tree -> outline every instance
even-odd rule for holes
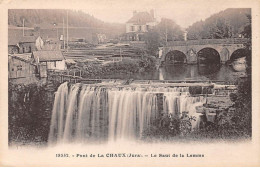
[[[236,37],[240,34],[247,22],[247,15],[250,15],[251,12],[250,9],[227,9],[211,16],[203,21],[199,21],[193,24],[188,28],[187,29],[188,32],[187,37],[189,40],[204,39],[213,39],[211,38],[218,39]]]
[[[202,33],[203,35],[203,30],[204,24],[202,20],[198,22],[197,22],[192,25],[192,27],[190,27],[186,30],[188,31],[187,36],[189,40],[197,40],[202,38],[203,37]]]
[[[158,46],[159,48],[162,44],[160,40],[160,36],[158,32],[153,30],[151,31],[150,31],[145,35],[145,39],[147,47],[147,49],[148,53],[154,56],[156,56],[158,48]]]
[[[158,49],[158,47],[166,45],[166,42],[173,41],[179,41],[184,39],[183,34],[183,32],[180,26],[175,23],[175,22],[171,20],[166,18],[162,18],[160,23],[157,25],[152,29],[145,35],[145,39],[147,47],[148,53],[152,55],[156,56]]]
[[[244,30],[242,31],[242,35],[243,34],[245,38],[250,38],[251,40],[252,35],[251,34],[252,30],[251,32],[251,22],[252,18],[251,20],[251,15],[247,15],[248,21],[246,25],[244,26]]]
[[[238,91],[236,94],[237,98],[235,101],[236,110],[236,114],[234,119],[237,120],[236,125],[237,128],[243,130],[245,134],[251,136],[252,134],[252,89],[251,68],[251,60],[252,56],[251,45],[251,40],[252,36],[251,29],[251,15],[247,15],[248,21],[246,25],[245,24],[244,29],[242,32],[243,36],[248,39],[247,43],[245,43],[246,55],[247,69],[246,71],[248,76],[246,78],[239,81]]]
[[[170,19],[164,18],[162,18],[160,23],[155,27],[155,29],[159,34],[162,39],[165,43],[166,45],[166,41],[179,41],[184,39],[183,34],[183,32],[180,26],[175,23],[175,22]]]
[[[212,24],[212,28],[211,26],[210,31],[211,38],[215,39],[219,39],[230,38],[232,37],[232,28],[224,18],[220,18],[216,20],[215,24]]]
[[[242,30],[242,34],[246,39],[247,37],[249,41],[248,41],[243,45],[245,45],[246,53],[247,69],[247,74],[248,74],[250,78],[251,76],[251,67],[252,51],[251,49],[252,45],[251,41],[252,37],[252,30],[251,21],[252,23],[251,19],[251,15],[247,15],[248,21],[244,28],[243,32]]]

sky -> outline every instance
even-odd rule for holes
[[[132,17],[134,10],[140,11],[149,11],[154,8],[156,16],[159,19],[163,17],[168,18],[173,20],[182,27],[186,28],[192,24],[197,21],[203,20],[212,15],[228,8],[230,4],[216,4],[216,1],[208,1],[195,0],[190,3],[188,3],[192,1],[178,0],[160,0],[162,1],[154,0],[132,0],[124,1],[126,0],[118,1],[110,1],[102,0],[94,2],[96,4],[89,4],[81,10],[101,20],[106,22],[119,23],[124,23]]]

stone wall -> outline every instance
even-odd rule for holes
[[[197,114],[198,113],[202,113],[201,119],[204,120],[204,123],[211,123],[218,124],[219,118],[223,114],[227,114],[235,111],[234,104],[231,99],[232,94],[235,94],[237,91],[237,87],[233,85],[223,85],[219,87],[215,87],[212,92],[214,92],[213,93],[207,96],[206,99],[206,103],[203,104],[203,106],[196,107]]]
[[[197,53],[204,48],[212,48],[216,50],[219,53],[222,64],[229,60],[232,53],[238,49],[242,49],[244,48],[244,44],[246,41],[245,39],[241,39],[235,40],[237,39],[231,40],[233,39],[221,40],[217,40],[211,39],[213,40],[201,40],[174,42],[169,42],[167,47],[163,47],[162,55],[161,59],[161,63],[164,63],[166,54],[172,51],[176,50],[182,52],[186,56],[188,65],[189,64],[196,64],[197,62]]]

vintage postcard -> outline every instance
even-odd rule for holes
[[[0,91],[0,166],[151,166],[260,166],[260,123],[259,98],[260,74],[259,59],[260,1],[256,0],[243,1],[239,0],[149,0],[99,0],[78,0],[72,1],[28,0],[24,1],[12,0],[1,0],[0,5],[0,32],[1,36],[0,43]]]

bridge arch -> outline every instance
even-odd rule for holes
[[[241,48],[236,50],[231,54],[230,59],[231,62],[239,58],[245,57],[246,55],[246,49]]]
[[[171,50],[173,51],[169,51],[165,56],[165,63],[166,65],[175,64],[182,64],[187,63],[187,58],[185,54],[181,51],[177,50]]]
[[[209,47],[205,47],[198,51],[197,56],[197,61],[199,65],[219,65],[221,61],[220,55],[218,51],[216,49]]]

